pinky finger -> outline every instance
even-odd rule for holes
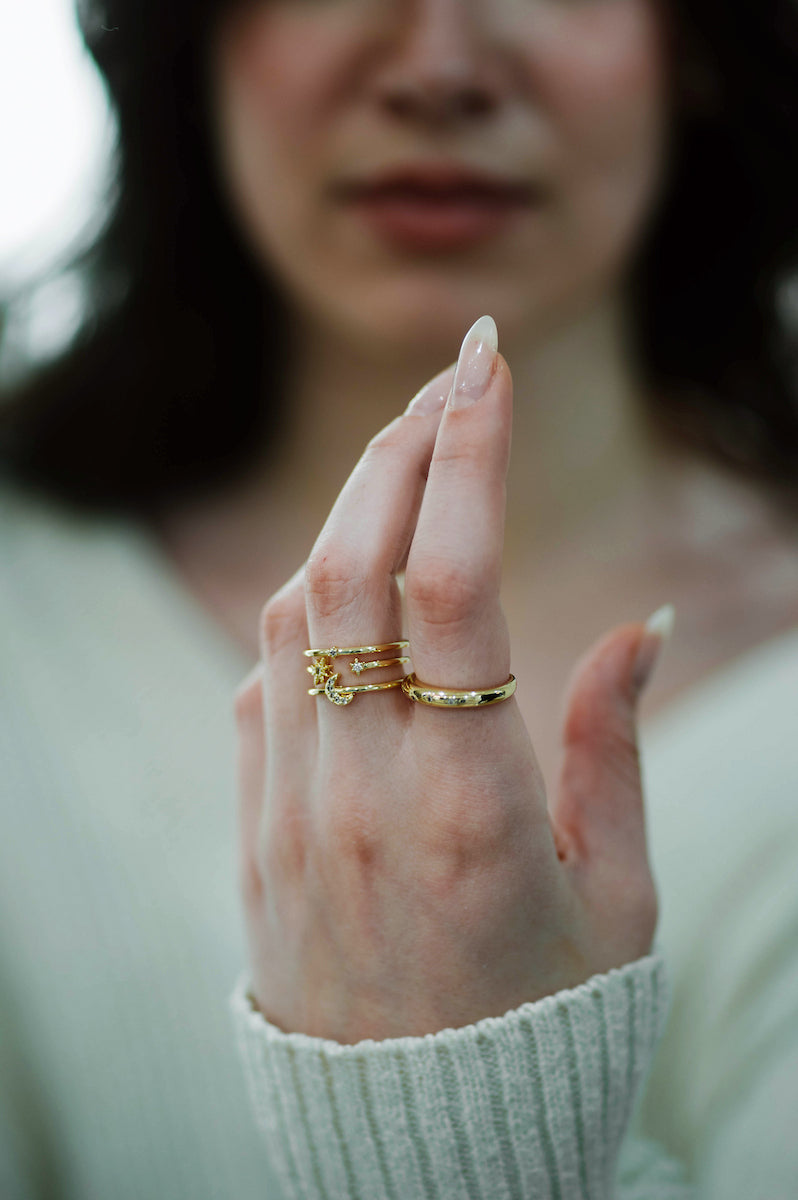
[[[236,692],[234,706],[237,729],[236,773],[238,798],[239,834],[239,874],[244,901],[247,906],[259,900],[262,892],[262,881],[257,861],[257,851],[265,785],[266,745],[263,704],[263,670],[260,661],[242,682]]]
[[[307,695],[312,682],[308,669],[311,662],[303,653],[309,646],[305,598],[305,567],[304,563],[287,583],[271,597],[261,612],[259,633],[263,671],[263,695],[267,753],[267,791],[280,803],[306,784],[308,764],[315,758],[319,701]]]

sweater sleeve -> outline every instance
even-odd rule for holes
[[[685,1200],[690,1194],[677,1164],[667,1161],[652,1143],[637,1143],[618,1158],[635,1095],[653,1055],[667,1009],[662,958],[653,954],[579,985],[478,1023],[429,1035],[347,1045],[279,1030],[259,1014],[242,975],[230,1001],[255,1116],[289,1200],[417,1200],[588,1200]]]

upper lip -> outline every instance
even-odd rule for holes
[[[401,192],[418,193],[444,197],[450,194],[481,194],[490,197],[527,202],[540,195],[541,187],[531,181],[461,164],[443,163],[409,163],[384,167],[357,178],[350,179],[339,185],[338,191],[344,198],[353,199],[395,194]]]

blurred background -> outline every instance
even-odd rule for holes
[[[81,310],[80,286],[73,277],[48,278],[53,270],[91,237],[92,230],[102,218],[114,129],[99,78],[77,32],[72,0],[0,0],[0,275],[0,306],[24,283],[40,279],[20,311],[14,313],[14,327],[7,330],[8,345],[3,372],[14,375],[29,357],[48,357],[71,336],[78,323]]]

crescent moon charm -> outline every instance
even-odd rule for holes
[[[326,680],[324,687],[325,694],[330,701],[335,704],[341,706],[350,704],[354,698],[354,693],[342,691],[335,688],[340,677],[337,673]]]

